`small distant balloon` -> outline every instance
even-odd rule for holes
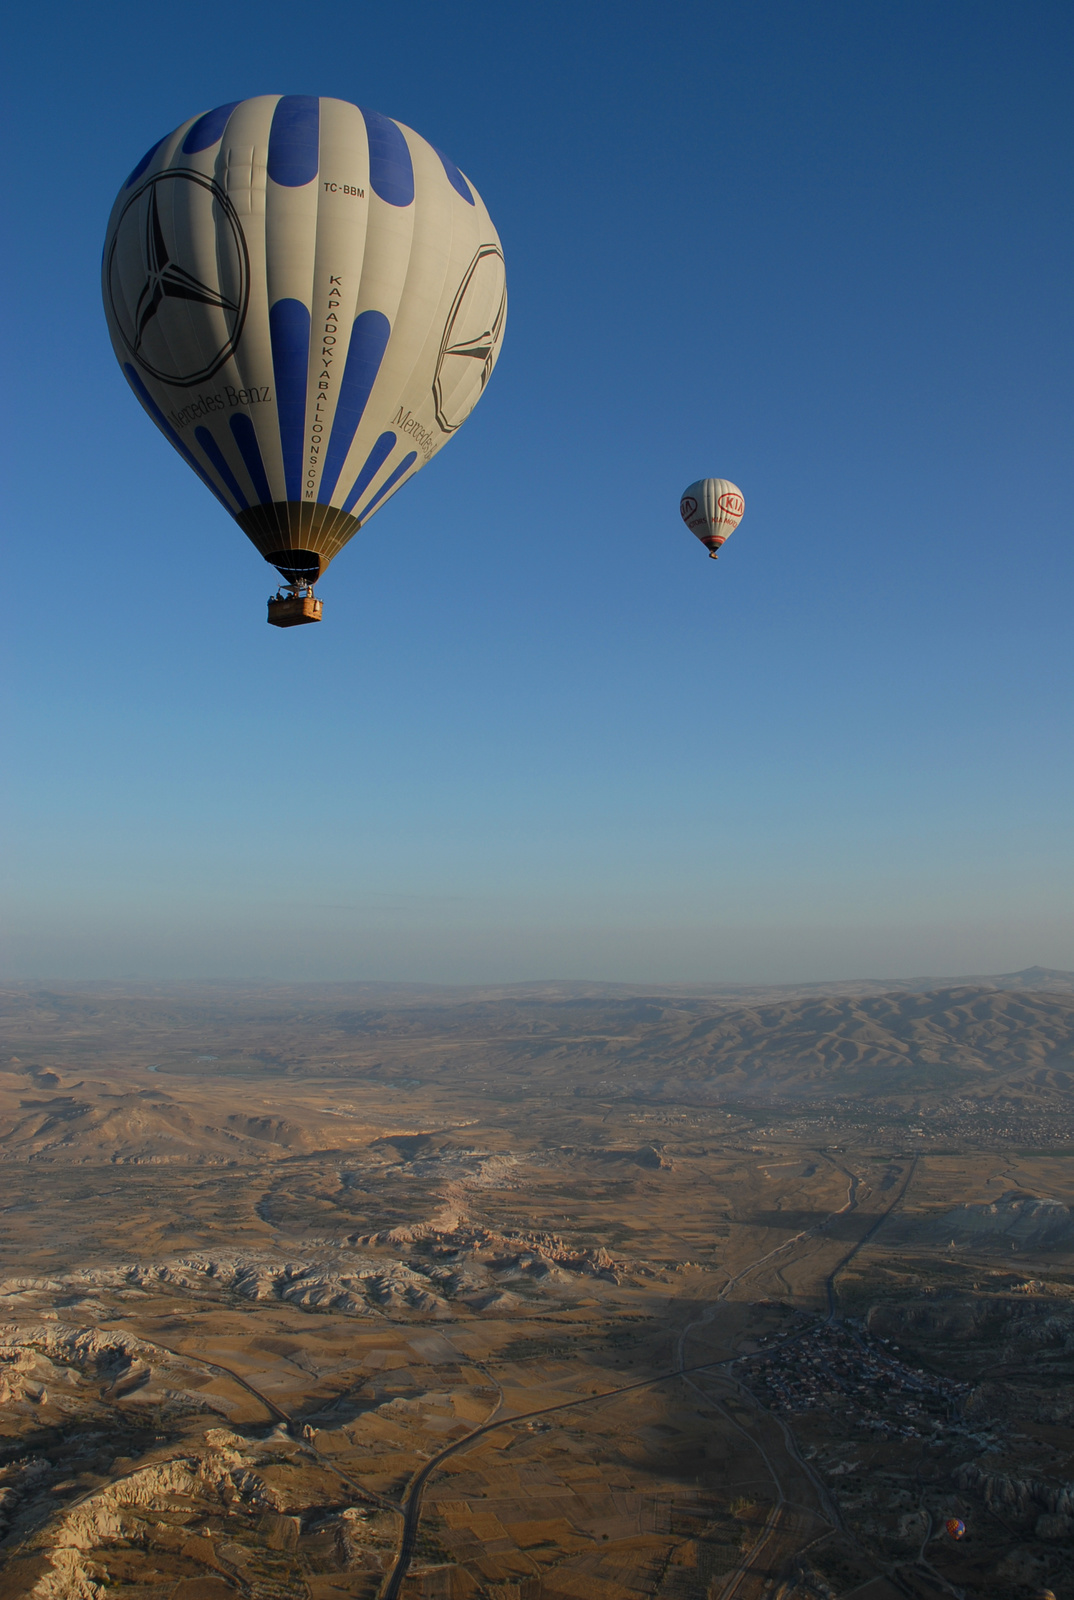
[[[964,1521],[957,1518],[951,1518],[946,1520],[945,1525],[945,1530],[947,1534],[952,1540],[959,1541],[964,1537],[966,1530]]]
[[[693,482],[683,493],[680,504],[680,513],[687,526],[707,549],[711,558],[716,559],[722,545],[739,524],[744,514],[744,499],[741,491],[730,480],[709,478]]]

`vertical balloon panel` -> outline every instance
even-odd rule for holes
[[[400,317],[401,302],[416,298],[415,277],[422,263],[413,253],[416,210],[413,174],[406,141],[397,124],[363,107],[361,114],[367,142],[369,180],[366,194],[369,222],[355,325],[355,359],[346,372],[349,404],[345,414],[347,424],[354,423],[349,442],[344,425],[333,440],[332,462],[321,486],[321,498],[353,516],[374,482],[385,475],[386,464],[397,441],[390,427],[390,400],[399,398],[396,372],[401,362],[406,372],[413,358]]]
[[[331,492],[325,495],[326,474],[338,476],[341,455],[352,439],[363,408],[355,405],[370,354],[367,325],[356,325],[368,246],[369,208],[366,199],[369,180],[369,155],[364,122],[357,108],[343,101],[321,100],[321,143],[316,256],[312,295],[313,320],[308,377],[307,458],[303,488],[303,500],[331,504]]]
[[[229,116],[216,147],[207,153],[217,181],[237,213],[245,234],[250,264],[249,308],[243,333],[232,360],[231,394],[224,385],[224,409],[213,413],[205,425],[243,492],[244,509],[283,500],[285,488],[283,458],[276,408],[276,392],[270,332],[267,233],[267,168],[270,131],[279,96],[261,96],[238,104]]]
[[[276,105],[269,134],[266,188],[266,268],[273,370],[284,478],[284,494],[273,497],[291,503],[301,503],[304,474],[313,281],[317,242],[319,147],[319,101],[313,96],[283,96]]]

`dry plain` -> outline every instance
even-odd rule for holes
[[[0,1093],[0,1596],[219,1600],[228,1595],[511,1600],[803,1596],[1074,1596],[1074,977],[1034,969],[998,978],[749,991],[568,984],[477,990],[377,986],[15,985],[4,990]],[[966,1521],[962,1542],[943,1534],[946,1517]]]

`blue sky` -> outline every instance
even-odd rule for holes
[[[1036,963],[1074,968],[1071,698],[1071,7],[1062,3],[750,0],[721,3],[295,7],[272,0],[176,8],[118,0],[98,9],[62,3],[8,23],[8,207],[20,245],[6,263],[8,535],[4,966],[9,975],[494,981],[549,977],[726,981],[999,971]],[[99,302],[99,252],[113,193],[144,149],[184,119],[222,102],[265,92],[328,94],[377,107],[444,148],[479,187],[504,241],[511,306],[503,355],[482,402],[458,437],[348,547],[322,585],[324,624],[282,633],[264,624],[272,572],[142,414],[114,363]],[[679,491],[702,474],[729,476],[746,494],[746,519],[715,565],[678,521]]]

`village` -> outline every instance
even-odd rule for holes
[[[900,1360],[898,1349],[890,1340],[873,1338],[859,1320],[815,1321],[800,1315],[802,1331],[780,1340],[763,1334],[757,1342],[770,1348],[745,1360],[736,1371],[768,1409],[791,1417],[814,1409],[839,1410],[841,1425],[857,1426],[885,1437],[929,1440],[937,1445],[955,1437],[976,1436],[962,1418],[961,1408],[973,1385],[929,1373]],[[982,1449],[989,1445],[982,1436]]]

